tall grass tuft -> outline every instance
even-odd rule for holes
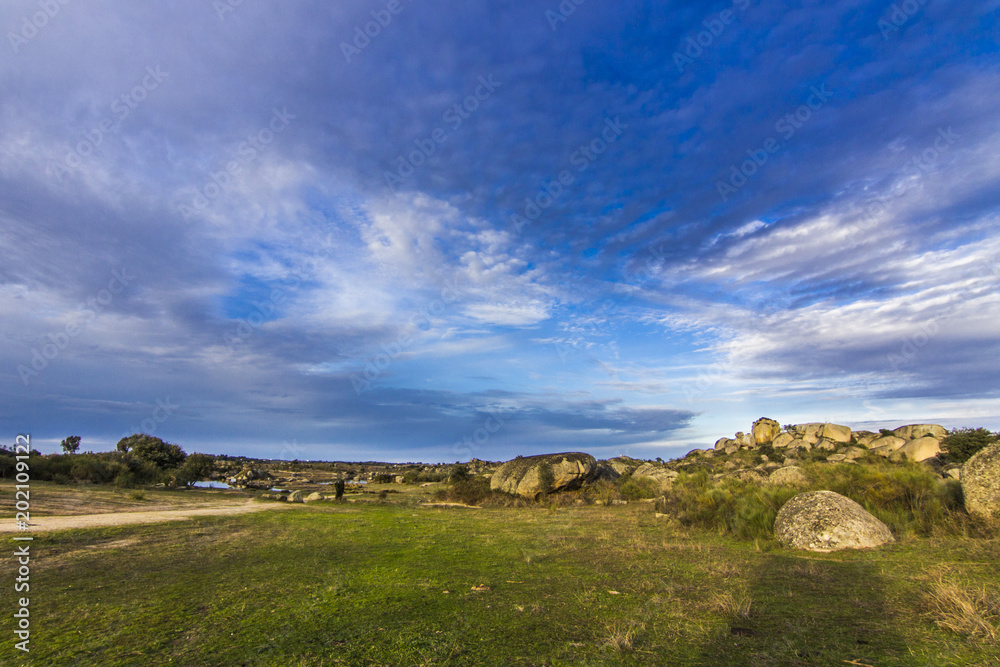
[[[983,589],[974,589],[941,579],[933,585],[928,595],[931,608],[930,614],[937,625],[955,633],[993,643],[1000,641],[1000,591]]]

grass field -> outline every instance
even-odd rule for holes
[[[404,503],[315,503],[284,511],[197,519],[178,523],[67,531],[35,535],[31,576],[32,652],[26,660],[6,639],[1,663],[47,665],[792,665],[997,665],[1000,647],[987,631],[1000,622],[996,567],[1000,559],[1000,542],[994,539],[914,539],[879,550],[815,554],[785,550],[770,542],[744,542],[678,527],[643,503],[620,507],[429,509]],[[964,613],[938,593],[949,590],[972,597],[985,625],[954,626]]]

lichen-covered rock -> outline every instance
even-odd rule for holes
[[[753,423],[751,433],[756,444],[761,445],[771,443],[781,432],[781,426],[776,420],[768,418],[760,418]]]
[[[772,448],[782,448],[786,447],[795,439],[793,435],[787,432],[785,433],[781,433],[777,436],[776,436],[772,442]]]
[[[780,485],[803,486],[808,484],[809,480],[801,468],[797,466],[785,466],[774,471],[769,475],[768,482],[773,485]]]
[[[868,447],[872,450],[878,449],[887,448],[890,453],[897,450],[905,444],[907,441],[897,436],[883,436],[869,443]]]
[[[845,457],[850,460],[853,460],[862,458],[868,454],[868,450],[867,450],[862,447],[854,446],[847,448],[844,452]]]
[[[1000,518],[1000,441],[984,448],[971,457],[962,467],[960,477],[965,500],[965,505],[970,514],[988,518]]]
[[[826,438],[822,438],[816,443],[813,448],[828,451],[836,451],[838,448],[838,443],[835,441]]]
[[[879,438],[880,434],[869,431],[857,431],[852,433],[852,437],[859,446],[868,447],[870,443]]]
[[[850,443],[852,431],[849,427],[830,423],[825,423],[819,432],[819,436],[837,443]]]
[[[631,472],[637,467],[642,464],[642,461],[625,456],[620,456],[606,460],[606,464],[612,468],[618,475],[622,475]]]
[[[304,502],[312,502],[324,500],[324,496],[317,492],[313,492],[304,498]]]
[[[287,502],[300,503],[304,502],[303,493],[299,490],[295,490],[290,493],[287,497]]]
[[[594,457],[585,453],[574,452],[570,453],[551,454],[517,458],[506,462],[497,469],[490,482],[491,489],[514,494],[529,498],[536,498],[544,491],[540,474],[546,463],[550,466],[553,474],[552,491],[573,489],[592,479],[596,471],[597,463]]]
[[[912,440],[928,436],[940,439],[944,438],[948,433],[944,427],[934,424],[915,424],[911,425],[903,426],[893,430],[895,435],[906,440]]]
[[[714,448],[716,450],[725,450],[729,447],[737,444],[734,439],[728,438],[723,437],[716,441]]]
[[[901,455],[910,460],[915,461],[923,461],[936,456],[941,452],[939,439],[931,437],[923,437],[909,441],[903,445],[894,455]]]
[[[812,449],[812,445],[805,440],[796,438],[789,443],[786,448],[788,450],[794,450],[809,451]]]
[[[870,548],[895,541],[888,527],[865,510],[862,506],[850,499],[831,491],[817,491],[799,494],[788,501],[780,510],[775,521],[775,535],[783,545],[811,551],[826,552],[849,548]]]
[[[671,489],[673,481],[679,475],[676,471],[650,463],[644,463],[633,472],[632,479],[652,479],[658,484],[661,492],[665,492]]]

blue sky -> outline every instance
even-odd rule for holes
[[[111,449],[122,435],[145,430],[191,450],[277,458],[450,461],[582,449],[598,456],[674,457],[732,434],[764,415],[785,423],[827,420],[859,427],[920,422],[1000,428],[1000,45],[1000,2],[593,2],[460,3],[410,0],[336,3],[209,0],[148,3],[11,0],[0,7],[0,253],[0,409],[5,441],[25,431],[44,452],[72,433],[83,436],[83,449]]]

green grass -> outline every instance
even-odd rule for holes
[[[950,631],[929,592],[942,579],[970,590],[995,591],[1000,541],[956,537],[911,539],[877,551],[812,554],[781,549],[771,541],[741,541],[655,517],[652,504],[619,507],[432,509],[376,503],[302,506],[287,510],[146,526],[71,531],[35,536],[31,577],[32,651],[28,660],[18,657],[8,640],[0,653],[1,664],[85,665],[843,665],[847,660],[872,665],[994,665],[1000,647],[983,636]]]

